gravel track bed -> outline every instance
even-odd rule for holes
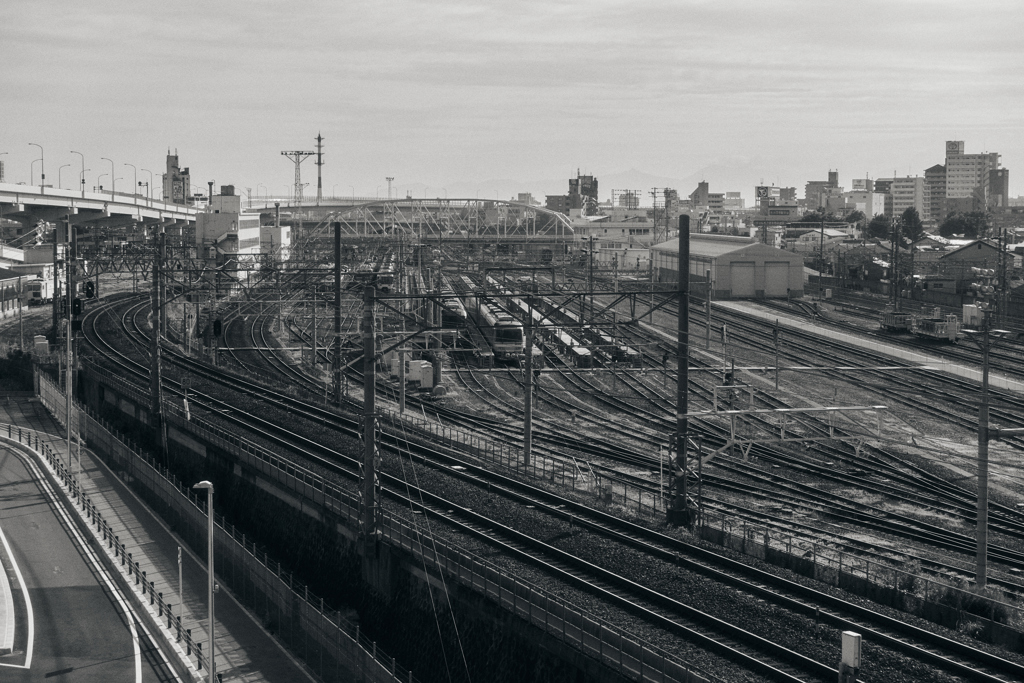
[[[685,576],[679,569],[580,530],[569,528],[567,524],[494,496],[419,465],[416,471],[426,488],[520,530],[621,573],[681,599],[688,596],[737,617],[750,630],[784,641],[792,648],[828,663],[838,660],[838,632],[826,626],[815,629],[813,621],[788,615],[785,627],[757,624],[762,619],[778,618],[777,609],[752,596],[743,596],[701,577]],[[650,643],[679,654],[680,659],[706,670],[725,671],[721,661],[656,629],[629,614],[602,604],[595,598],[564,585],[557,593],[595,615],[603,616]],[[219,395],[242,408],[292,425],[294,429],[331,448],[360,453],[359,441],[324,429],[320,423],[289,413],[267,408],[262,402],[202,383],[193,375],[195,389]],[[865,642],[865,658],[871,661],[871,672],[862,672],[861,681],[956,681],[961,679],[923,668],[898,654],[879,651]],[[528,580],[552,589],[553,581],[534,568],[496,554],[492,547],[459,534],[434,521],[431,525],[434,532]],[[739,555],[740,559],[791,579],[863,603],[881,612],[890,610],[769,566]],[[1007,656],[1006,652],[893,611],[902,618],[980,648]],[[827,402],[835,398],[836,388],[826,382],[814,387],[798,386],[803,395],[818,393],[817,399]],[[386,470],[401,473],[396,456],[384,455],[383,462]],[[911,424],[922,419],[908,408],[895,416]],[[101,323],[101,330],[120,334],[119,319]],[[404,508],[388,503],[389,509],[416,522],[421,520]],[[748,675],[733,671],[724,674],[728,680],[761,680]],[[763,363],[775,361],[751,349],[746,352]],[[947,425],[933,424],[954,436],[965,438]],[[844,401],[855,400],[847,393],[852,388],[843,384]],[[334,476],[311,464],[311,469],[336,480]],[[259,437],[248,433],[246,438],[260,443]],[[926,460],[931,466],[943,471],[942,467]],[[862,390],[866,397],[871,395],[867,389]]]

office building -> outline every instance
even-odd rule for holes
[[[964,141],[946,141],[946,209],[958,211],[983,211],[989,206],[989,192],[990,172],[1000,168],[1000,154],[993,153],[966,154]]]
[[[189,168],[180,169],[177,152],[172,155],[169,150],[166,159],[166,171],[163,181],[163,202],[179,204],[189,204],[192,200]]]
[[[946,203],[945,199],[946,183],[946,167],[941,164],[937,164],[925,170],[925,192],[927,200],[927,214],[922,214],[922,220],[935,224],[942,222],[946,215]]]
[[[899,216],[908,208],[915,208],[922,219],[930,211],[926,204],[927,196],[925,190],[925,179],[921,177],[912,177],[908,176],[903,178],[894,178],[890,187],[890,194],[892,198],[892,215]]]

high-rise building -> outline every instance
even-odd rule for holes
[[[5,181],[5,170],[4,161],[0,160],[0,183],[6,182]]]
[[[829,199],[833,200],[831,203],[835,204],[838,197],[838,203],[842,204],[842,188],[839,187],[839,176],[838,171],[830,171],[828,173],[828,180],[824,181],[808,181],[805,186],[805,200],[808,210],[814,211],[829,204]]]
[[[191,197],[191,189],[189,168],[179,168],[177,151],[173,155],[168,151],[166,162],[166,171],[163,181],[163,201],[178,204],[189,204]]]
[[[924,177],[912,177],[908,176],[903,178],[894,178],[890,187],[890,193],[892,197],[892,215],[899,216],[907,209],[913,207],[923,219],[928,210],[926,203],[925,181]]]
[[[989,187],[988,202],[987,206],[994,209],[1005,208],[1009,205],[1009,169],[998,168],[989,170]]]
[[[946,215],[946,203],[945,199],[946,185],[946,167],[941,164],[937,164],[925,170],[925,191],[927,202],[927,215],[922,214],[922,220],[937,223],[942,222]]]
[[[945,197],[948,210],[977,211],[984,210],[989,204],[989,191],[990,171],[1000,168],[999,153],[966,154],[964,141],[946,141],[946,192]]]
[[[569,209],[582,209],[583,215],[592,215],[598,212],[598,181],[593,175],[580,175],[578,171],[576,179],[569,179]]]

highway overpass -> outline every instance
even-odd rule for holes
[[[106,192],[86,192],[16,184],[0,184],[0,218],[17,221],[30,228],[40,221],[53,222],[69,219],[73,225],[106,227],[132,225],[179,225],[194,224],[197,211],[196,207],[167,203],[140,195]]]

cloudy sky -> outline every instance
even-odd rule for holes
[[[714,191],[740,191],[749,199],[757,182],[799,187],[838,168],[843,186],[853,177],[917,174],[943,159],[945,139],[965,140],[968,152],[997,151],[1010,172],[1012,195],[1024,194],[1024,7],[1019,2],[918,0],[578,1],[376,0],[164,2],[5,0],[0,4],[0,147],[9,182],[29,182],[37,143],[44,146],[47,181],[70,183],[84,153],[89,186],[114,163],[118,190],[128,190],[135,177],[128,163],[160,174],[168,146],[176,150],[198,186],[210,181],[284,195],[295,168],[280,152],[313,148],[318,130],[325,139],[324,193],[375,195],[392,175],[397,186],[427,196],[563,191],[577,169],[623,183],[707,179]],[[302,177],[315,193],[315,167],[307,160]],[[603,198],[614,188],[602,182]]]

